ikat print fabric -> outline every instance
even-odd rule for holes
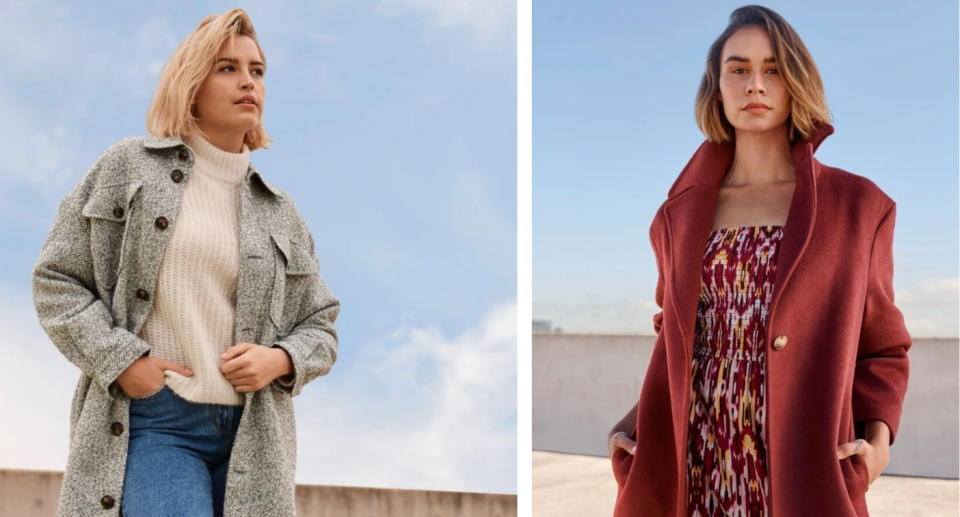
[[[711,232],[704,257],[692,366],[692,387],[687,455],[688,497],[688,514],[692,517],[759,517],[768,515],[764,418],[765,412],[765,329],[776,269],[777,249],[783,233],[781,226],[720,228]]]

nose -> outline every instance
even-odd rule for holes
[[[750,81],[748,82],[746,91],[747,95],[752,95],[756,93],[762,94],[766,93],[765,87],[763,82],[763,78],[762,74],[758,73],[752,75]]]
[[[249,72],[245,72],[240,75],[240,88],[243,90],[251,90],[254,86],[254,82],[250,73]]]

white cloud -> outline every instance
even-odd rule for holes
[[[424,13],[431,21],[442,27],[449,28],[464,26],[472,30],[479,41],[487,42],[493,40],[499,35],[515,27],[517,8],[515,0],[379,0],[374,9],[375,13],[389,17],[397,17],[412,11]]]
[[[313,382],[295,402],[298,428],[298,483],[479,492],[516,493],[516,303],[493,307],[478,325],[454,338],[446,338],[435,328],[403,328],[375,343],[358,349],[350,375],[337,390],[324,376]],[[0,345],[10,366],[0,378],[0,393],[21,395],[0,397],[0,443],[0,468],[64,470],[68,452],[70,404],[80,371],[64,359],[39,326],[32,304],[26,297],[4,289],[8,296],[0,300]]]
[[[0,379],[0,423],[0,468],[55,470],[61,471],[65,468],[69,444],[69,419],[73,393],[81,372],[65,359],[49,340],[39,324],[31,302],[24,295],[16,298],[10,289],[2,289],[6,296],[0,300],[0,350],[4,351],[5,364],[9,366]]]
[[[931,279],[919,282],[902,289],[895,290],[895,303],[904,315],[907,327],[913,337],[958,337],[958,314],[960,314],[960,304],[958,300],[960,296],[960,280],[955,279]]]
[[[479,492],[516,493],[516,304],[512,303],[493,308],[479,325],[455,338],[446,338],[435,328],[405,328],[392,333],[373,346],[361,349],[348,389],[319,388],[321,400],[299,401],[311,408],[298,407],[299,429],[319,431],[299,433],[298,482],[306,483]]]

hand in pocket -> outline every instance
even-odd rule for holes
[[[868,486],[884,471],[889,461],[889,449],[875,446],[866,440],[862,439],[858,439],[854,441],[841,444],[837,449],[838,459],[844,459],[854,455],[861,456],[868,468],[869,477]]]
[[[620,448],[632,455],[635,453],[636,443],[635,441],[630,439],[629,435],[626,432],[620,431],[611,435],[608,439],[608,449],[609,455],[612,459],[617,449]]]
[[[193,372],[187,367],[167,360],[143,356],[135,361],[122,373],[117,377],[116,381],[127,395],[132,398],[138,398],[157,392],[165,383],[165,370],[172,370],[187,376],[192,376]]]

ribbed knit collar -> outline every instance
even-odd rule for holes
[[[184,142],[194,151],[196,159],[194,166],[194,171],[222,182],[237,185],[241,184],[247,173],[249,165],[249,149],[245,143],[240,153],[232,153],[224,151],[213,145],[200,134],[184,137]]]

